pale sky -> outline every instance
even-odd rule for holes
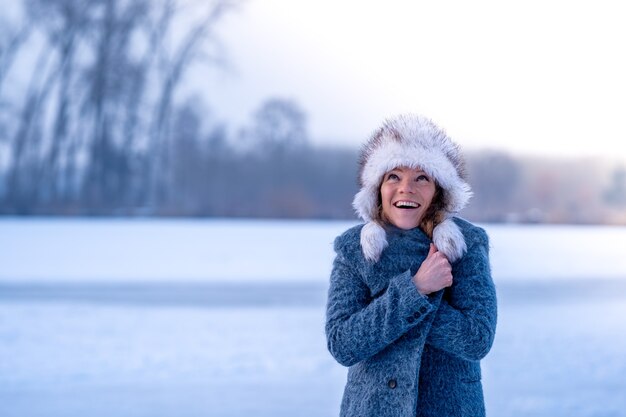
[[[194,90],[205,91],[215,113],[229,121],[242,124],[265,98],[282,97],[296,100],[309,114],[309,131],[315,143],[359,145],[388,117],[405,112],[418,112],[432,118],[466,149],[492,148],[527,154],[575,156],[590,155],[608,156],[626,161],[626,23],[626,13],[618,1],[459,1],[249,0],[240,11],[225,18],[220,24],[219,32],[236,72],[227,74],[204,68],[201,76],[194,75]]]

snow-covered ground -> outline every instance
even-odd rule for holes
[[[275,416],[337,416],[346,372],[326,351],[323,328],[325,291],[332,258],[332,239],[352,223],[322,222],[203,220],[168,221],[0,219],[0,417],[59,416]],[[624,416],[626,405],[626,228],[486,226],[491,238],[494,277],[499,293],[499,319],[496,343],[483,363],[483,380],[489,416]]]
[[[193,281],[197,282],[220,281],[311,281],[326,282],[333,258],[332,243],[337,235],[355,223],[332,221],[181,220],[53,220],[49,219],[29,220],[0,218],[0,282],[15,281],[78,281]],[[496,281],[508,280],[592,278],[624,278],[626,274],[626,227],[485,225],[490,237],[493,272]]]

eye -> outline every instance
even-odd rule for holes
[[[399,180],[399,176],[397,174],[393,173],[389,173],[387,177],[388,182],[390,180],[396,181]]]
[[[430,181],[430,178],[427,176],[423,174],[420,174],[416,179],[416,181]]]

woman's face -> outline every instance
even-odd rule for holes
[[[383,219],[399,228],[407,230],[419,226],[435,194],[436,187],[434,181],[423,170],[404,167],[398,167],[388,172],[384,175],[380,190],[382,201],[382,213]]]

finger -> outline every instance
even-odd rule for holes
[[[443,253],[439,251],[438,250],[437,254],[444,264],[449,266],[450,268],[451,266],[451,265],[446,255]]]
[[[438,251],[436,247],[432,242],[430,245],[428,256],[430,256],[434,254]]]
[[[441,252],[436,252],[433,256],[434,258],[437,262],[437,264],[447,268],[451,268],[451,266],[446,256]]]
[[[442,276],[441,278],[441,282],[444,288],[445,287],[450,287],[452,284],[451,279],[449,276],[447,277]]]

